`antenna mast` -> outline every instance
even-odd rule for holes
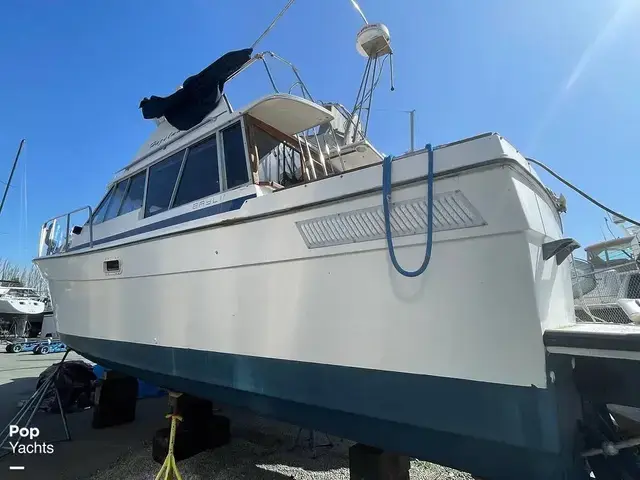
[[[19,147],[15,158],[13,164],[11,171],[2,199],[0,203],[0,212],[1,214],[8,192],[11,185],[12,178],[14,174],[17,164],[19,158],[22,150],[25,139],[22,139],[19,145]]]
[[[362,18],[365,24],[367,24],[369,23],[366,18],[363,12],[360,7],[355,0],[351,0],[351,2]]]
[[[390,36],[388,28],[382,23],[370,24],[355,1],[351,0],[365,22],[365,26],[357,33],[356,49],[367,60],[361,82],[353,109],[351,113],[351,127],[353,131],[349,136],[352,142],[356,142],[358,136],[366,138],[371,110],[373,94],[379,82],[385,62],[389,59],[391,79],[391,90],[394,91],[393,76],[392,50],[390,44]]]

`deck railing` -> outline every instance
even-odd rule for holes
[[[576,320],[583,322],[632,323],[618,301],[627,298],[635,299],[640,297],[640,268],[636,262],[630,262],[626,264],[604,269],[594,269],[590,263],[581,259],[573,258],[572,263],[572,281]]]
[[[329,122],[328,127],[329,135],[325,137],[324,146],[327,151],[322,152],[322,146],[318,138],[318,126],[297,134],[302,157],[306,180],[314,180],[335,172],[328,159],[335,156],[339,158],[343,172],[345,168],[341,153],[341,148],[333,126]],[[229,77],[228,82],[255,63],[262,62],[274,93],[281,93],[271,72],[267,58],[276,60],[290,68],[295,78],[294,83],[287,89],[290,95],[295,88],[299,88],[301,97],[314,103],[321,104],[314,99],[294,64],[271,51],[266,51],[256,54],[236,72]],[[309,146],[310,142],[317,147],[317,154],[312,155]],[[352,115],[346,111],[348,122],[353,123]]]
[[[86,220],[78,223],[76,228],[81,228],[79,234],[89,228],[89,247],[93,247],[93,212],[91,206],[85,206],[50,219],[44,222],[41,230],[38,255],[40,257],[63,253],[67,251],[71,245],[72,235],[76,233],[71,228],[72,215],[82,212],[88,212]]]

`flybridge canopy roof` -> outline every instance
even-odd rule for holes
[[[334,119],[334,115],[323,107],[308,100],[287,94],[275,94],[263,98],[249,105],[244,112],[271,126],[279,131],[288,135],[293,135],[301,132],[329,122]]]
[[[117,174],[115,180],[124,176],[136,167],[152,163],[156,160],[197,141],[223,126],[232,122],[244,114],[248,114],[286,134],[293,135],[333,120],[335,116],[322,106],[300,97],[287,94],[273,94],[264,97],[250,104],[241,110],[234,113],[225,95],[215,110],[214,110],[199,124],[187,131],[180,131],[161,119],[156,129],[138,151],[129,165]]]
[[[634,236],[625,236],[625,237],[609,240],[590,245],[584,248],[586,252],[587,251],[594,251],[599,250],[610,247],[621,246],[626,246],[631,244],[635,238]]]

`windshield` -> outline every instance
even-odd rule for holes
[[[633,256],[631,248],[609,248],[606,253],[609,260],[632,260]]]
[[[602,266],[614,264],[619,264],[629,262],[634,260],[633,252],[631,247],[619,246],[613,246],[611,247],[605,248],[588,252],[588,260],[596,266]]]

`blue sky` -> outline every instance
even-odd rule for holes
[[[416,110],[416,143],[442,144],[487,131],[498,131],[524,153],[538,158],[607,204],[632,217],[640,217],[640,208],[634,198],[637,191],[637,141],[640,137],[640,32],[640,1],[632,0],[446,0],[359,0],[368,21],[387,23],[394,47],[396,91],[390,92],[385,78],[375,96],[370,136],[377,148],[387,153],[403,153],[409,146],[407,114],[387,110]],[[39,1],[5,0],[0,7],[0,180],[5,181],[20,138],[28,140],[0,221],[0,256],[27,263],[35,256],[40,225],[48,218],[86,204],[96,205],[113,173],[127,163],[155,126],[142,118],[138,105],[143,96],[170,94],[185,79],[227,51],[249,47],[286,1],[231,0]],[[364,63],[355,50],[355,35],[363,22],[348,0],[298,0],[257,49],[273,51],[295,63],[315,98],[352,106]],[[585,244],[602,239],[603,214],[545,174],[541,174],[547,185],[568,197],[567,233]],[[270,90],[262,67],[256,66],[225,87],[235,109]]]

